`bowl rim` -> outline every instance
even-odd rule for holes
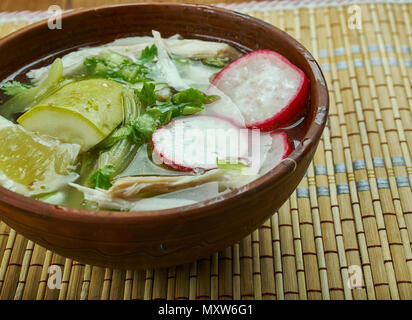
[[[203,216],[211,210],[224,206],[263,189],[269,185],[276,179],[283,179],[290,171],[294,171],[298,164],[309,152],[314,144],[319,141],[326,123],[329,107],[329,96],[326,82],[320,67],[311,54],[304,46],[284,31],[264,21],[239,12],[214,6],[206,5],[178,3],[166,3],[134,3],[107,5],[95,7],[70,10],[62,15],[62,22],[73,16],[114,9],[120,7],[145,7],[167,6],[187,8],[199,8],[225,15],[235,15],[250,23],[259,24],[273,32],[286,38],[287,42],[303,55],[316,79],[316,84],[311,83],[311,89],[314,85],[318,94],[318,107],[301,142],[288,157],[292,165],[282,162],[264,175],[241,187],[241,188],[213,198],[193,204],[167,209],[143,211],[120,211],[79,209],[46,203],[17,193],[0,186],[0,202],[7,205],[24,211],[26,215],[34,215],[38,217],[85,223],[116,224],[131,222],[142,223],[155,220],[173,221],[182,216],[195,218]],[[9,41],[23,34],[44,27],[48,20],[43,20],[18,30],[0,39],[0,48]]]

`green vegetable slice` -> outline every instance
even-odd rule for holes
[[[7,101],[4,105],[0,107],[0,115],[10,120],[14,114],[26,112],[28,110],[39,103],[39,101],[43,99],[54,92],[58,88],[60,83],[61,83],[63,71],[63,65],[61,59],[57,58],[52,64],[50,70],[46,79],[38,86],[34,87],[24,90],[17,94]]]
[[[81,169],[81,177],[87,177],[94,172],[108,165],[111,165],[115,167],[114,175],[115,175],[123,171],[133,159],[138,148],[131,140],[123,138],[111,137],[117,132],[121,133],[121,129],[126,127],[121,127],[120,129],[116,130],[95,148],[100,151],[98,157],[91,156],[91,154],[84,156],[85,160],[82,164]],[[142,109],[140,103],[134,99],[133,91],[125,88],[124,99],[125,122],[128,122],[136,118],[140,115]],[[93,165],[89,164],[93,161]]]
[[[54,137],[64,142],[81,144],[83,152],[88,150],[97,144],[112,132],[123,120],[123,95],[124,89],[122,85],[116,82],[105,79],[89,79],[70,83],[63,87],[45,99],[39,102],[39,104],[18,118],[17,122],[27,129]]]

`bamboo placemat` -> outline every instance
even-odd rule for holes
[[[412,97],[411,81],[412,77],[412,4],[377,3],[361,5],[362,25],[360,30],[348,28],[348,6],[326,7],[285,10],[267,3],[259,6],[247,4],[236,8],[279,27],[301,41],[319,61],[329,86],[330,102],[329,122],[308,172],[296,190],[282,208],[252,234],[230,247],[205,259],[168,269],[142,270],[113,270],[82,264],[55,254],[26,239],[3,223],[0,223],[0,299],[412,299],[412,198],[411,181],[412,119],[411,115]],[[27,24],[27,12],[12,22],[4,22],[0,13],[0,36],[4,35]],[[51,289],[48,285],[50,274],[57,275],[55,269],[62,270],[62,289]]]

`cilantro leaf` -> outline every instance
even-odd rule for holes
[[[207,101],[207,97],[202,94],[204,93],[196,89],[190,88],[188,89],[180,92],[173,95],[172,100],[174,104],[190,103],[195,104],[202,104],[206,102]]]
[[[6,95],[13,96],[18,94],[32,87],[32,86],[16,81],[8,81],[10,82],[6,82],[1,88],[1,90],[3,90]]]
[[[132,133],[130,137],[134,143],[139,144],[147,142],[150,138],[152,134],[157,128],[156,121],[158,116],[156,115],[150,114],[147,112],[141,116],[136,119],[132,120],[130,124],[129,124],[132,129]]]
[[[116,130],[100,143],[97,148],[103,152],[113,146],[114,144],[123,139],[128,139],[137,145],[141,145],[150,141],[151,136],[155,130],[164,124],[170,121],[172,117],[172,110],[167,108],[159,108],[155,107],[149,109],[144,113],[131,121],[122,127]]]
[[[141,116],[136,119],[132,120],[129,125],[132,129],[132,133],[129,137],[135,144],[140,145],[149,142],[151,138],[154,131],[171,120],[172,116],[172,109],[164,109],[155,107],[149,109]]]
[[[151,83],[144,82],[144,84],[141,90],[140,91],[136,90],[135,91],[135,92],[141,103],[144,108],[154,104],[156,101],[157,97],[155,91],[155,84]]]
[[[112,146],[117,142],[123,139],[127,139],[128,137],[132,135],[132,129],[129,125],[125,125],[125,126],[119,128],[115,130],[107,137],[96,146],[96,148],[102,152],[104,152]]]
[[[181,104],[189,104],[193,106],[200,106],[204,104],[210,103],[216,100],[218,97],[213,95],[207,96],[205,96],[202,92],[198,90],[193,88],[188,89],[180,92],[173,95],[172,100],[173,103],[178,105]]]
[[[139,60],[141,63],[145,64],[154,60],[158,53],[157,51],[157,47],[154,45],[150,46],[147,46],[143,49],[140,57]]]
[[[110,165],[106,165],[103,169],[99,169],[93,173],[90,177],[88,181],[89,185],[93,188],[98,188],[107,190],[108,189],[112,186],[111,178],[110,177],[115,171],[115,170],[114,166]]]

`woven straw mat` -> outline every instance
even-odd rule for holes
[[[268,2],[226,6],[246,13],[273,24],[289,33],[310,50],[321,66],[329,86],[330,102],[329,122],[307,174],[287,202],[257,230],[236,244],[210,257],[188,264],[166,269],[142,270],[113,270],[82,264],[49,251],[23,237],[0,221],[0,299],[412,299],[412,196],[411,183],[412,119],[411,115],[412,99],[411,81],[412,77],[412,4],[402,3],[360,4],[362,22],[359,30],[347,27],[351,14],[350,5],[315,7],[283,8]],[[0,37],[39,19],[41,13],[0,13]],[[62,283],[60,290],[48,285],[50,266],[61,267]]]

